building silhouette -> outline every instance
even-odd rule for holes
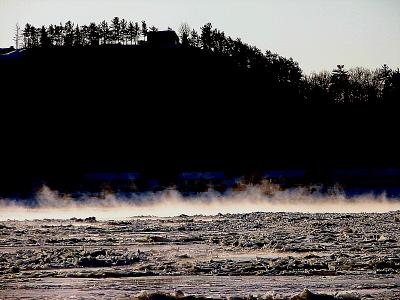
[[[148,32],[147,35],[147,44],[152,47],[170,48],[174,48],[178,46],[179,44],[179,38],[175,31],[171,30],[167,30],[165,31],[160,31]]]

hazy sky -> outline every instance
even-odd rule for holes
[[[23,25],[28,22],[36,26],[62,22],[69,20],[83,25],[92,21],[110,20],[114,15],[134,21],[146,20],[149,25],[154,25],[160,29],[165,29],[169,26],[175,29],[183,22],[187,22],[193,28],[198,28],[208,22],[233,37],[241,37],[243,41],[255,45],[264,51],[268,49],[287,57],[293,57],[307,74],[314,70],[333,69],[339,62],[347,67],[360,66],[375,68],[385,63],[392,67],[400,67],[400,0],[0,0],[0,47],[5,47],[12,44],[13,31],[16,21]]]

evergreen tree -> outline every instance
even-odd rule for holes
[[[99,34],[103,44],[107,44],[108,41],[110,37],[110,30],[108,24],[104,19],[100,24],[99,27]]]
[[[30,32],[31,42],[32,47],[38,47],[39,45],[39,39],[40,29],[38,29],[33,26],[30,27]]]
[[[143,39],[146,40],[148,29],[147,30],[147,25],[145,21],[142,21],[142,23],[141,34],[143,35]]]
[[[133,41],[135,41],[136,34],[135,33],[135,27],[133,23],[131,22],[130,21],[127,27],[127,34],[128,40],[129,40],[131,45],[133,45]]]
[[[189,43],[190,46],[195,47],[200,47],[200,39],[198,34],[196,30],[193,29],[190,34]]]
[[[120,23],[121,33],[121,39],[124,45],[125,44],[126,44],[128,38],[127,27],[127,21],[124,19],[122,19]]]
[[[400,98],[400,70],[398,69],[395,71],[391,71],[389,76],[386,82],[385,81],[384,93],[384,97],[383,99],[384,103],[391,104],[399,104]]]
[[[222,54],[226,54],[226,44],[227,44],[224,32],[222,32],[216,29],[214,29],[212,33],[212,40],[213,50],[218,53]]]
[[[58,46],[62,46],[63,44],[63,27],[61,23],[59,24],[61,25],[55,25],[54,30],[54,35],[55,45]]]
[[[200,44],[201,48],[204,50],[212,50],[212,27],[211,23],[208,23],[201,27]]]
[[[83,25],[81,28],[81,36],[82,46],[85,46],[90,45],[89,32],[89,27],[87,25]]]
[[[31,48],[32,46],[31,29],[32,24],[27,23],[23,31],[24,45],[25,48]]]
[[[97,25],[93,22],[89,24],[88,31],[88,38],[90,46],[98,46],[99,44],[99,34]]]
[[[138,22],[135,22],[134,28],[135,42],[136,46],[137,44],[141,34],[141,30],[139,25]]]
[[[112,37],[113,42],[116,43],[120,43],[121,35],[121,28],[120,21],[118,17],[114,17],[111,23]]]
[[[55,29],[54,25],[51,24],[48,28],[47,33],[48,31],[48,35],[50,46],[53,46],[55,41]]]
[[[73,46],[75,47],[79,47],[83,45],[83,38],[79,25],[76,25],[74,32],[74,37]]]
[[[379,68],[379,73],[380,73],[379,77],[384,81],[386,81],[389,77],[390,79],[390,77],[392,73],[392,71],[385,63],[380,70]]]
[[[348,72],[344,70],[344,65],[337,65],[337,69],[334,69],[332,73],[331,82],[331,88],[330,86],[331,95],[333,98],[333,102],[338,103],[344,103],[349,102],[349,77]]]
[[[71,21],[67,21],[64,26],[64,46],[67,47],[71,47],[73,46],[74,38],[74,25]]]
[[[50,40],[46,29],[45,26],[42,26],[40,32],[40,46],[44,48],[47,48],[51,46]]]

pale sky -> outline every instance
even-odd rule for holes
[[[134,21],[146,20],[149,25],[154,25],[160,29],[167,29],[168,25],[176,30],[181,22],[187,22],[191,27],[196,29],[208,22],[233,37],[240,37],[243,41],[256,46],[264,51],[267,49],[298,61],[302,69],[307,73],[312,71],[331,70],[338,64],[344,64],[347,68],[357,66],[376,68],[386,63],[393,68],[400,67],[400,0],[0,0],[0,47],[6,47],[13,44],[12,40],[15,23],[20,23],[22,28],[26,22],[38,26],[70,20],[81,25],[94,21],[99,22],[104,19],[108,21],[115,16]]]

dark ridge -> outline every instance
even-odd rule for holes
[[[155,48],[143,46],[110,45],[101,47],[49,48],[25,49],[18,58],[0,61],[1,73],[3,116],[1,122],[2,149],[0,160],[2,167],[1,190],[30,188],[40,183],[43,178],[67,181],[77,174],[94,171],[121,171],[134,170],[166,176],[187,170],[220,170],[233,173],[255,172],[269,168],[308,168],[322,173],[334,167],[372,167],[399,166],[398,156],[396,111],[393,106],[367,105],[316,105],[299,102],[299,95],[292,90],[277,86],[275,81],[244,70],[228,57],[193,47]]]

